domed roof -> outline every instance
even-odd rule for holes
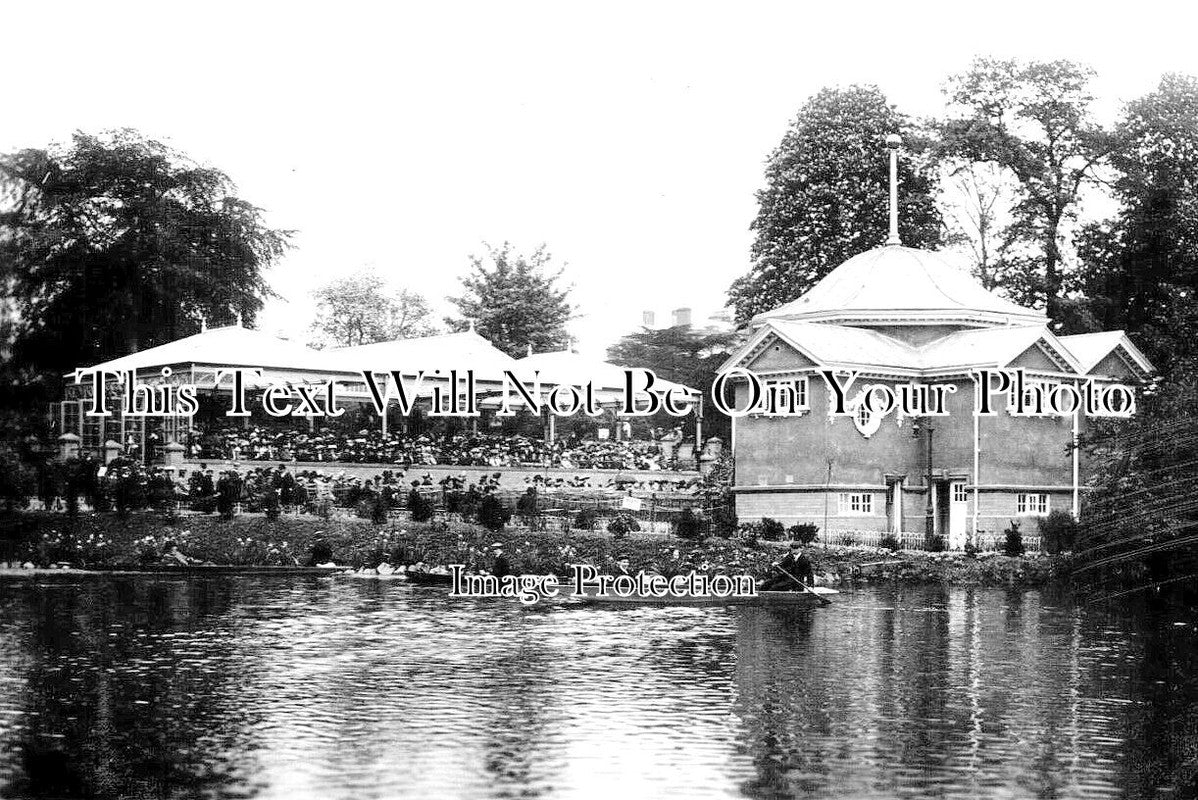
[[[966,273],[953,267],[936,253],[897,245],[885,245],[850,258],[822,279],[808,292],[796,300],[753,318],[753,325],[758,326],[768,320],[801,320],[835,322],[841,324],[923,324],[1012,325],[1045,324],[1046,318],[1042,312],[1022,307],[987,290]]]

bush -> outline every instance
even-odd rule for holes
[[[408,496],[407,507],[413,522],[425,522],[431,520],[434,515],[435,510],[432,501],[415,489],[412,489]]]
[[[503,506],[498,497],[493,494],[486,494],[478,504],[477,519],[479,524],[491,531],[499,531],[503,529],[511,517],[511,512]]]
[[[674,523],[674,534],[681,538],[691,540],[697,540],[702,538],[702,530],[700,521],[691,508],[686,507],[680,513]]]
[[[635,517],[625,513],[618,515],[609,522],[607,529],[614,537],[618,539],[626,536],[631,532],[640,531],[640,526]]]
[[[946,543],[944,537],[939,534],[934,534],[928,541],[928,551],[936,553],[946,551]]]
[[[1079,527],[1071,513],[1062,509],[1054,509],[1045,517],[1039,518],[1039,525],[1042,547],[1045,552],[1054,555],[1074,549]]]
[[[759,538],[768,541],[781,541],[786,531],[782,523],[772,518],[765,517],[760,521]]]
[[[1003,549],[1004,554],[1010,557],[1015,557],[1022,556],[1025,550],[1020,529],[1020,522],[1011,519],[1010,527],[1006,528]]]
[[[857,540],[855,536],[851,533],[844,533],[841,537],[840,541],[841,545],[846,546],[853,546],[857,544]]]
[[[896,536],[892,534],[886,534],[880,541],[880,548],[896,552],[900,549],[901,545]]]
[[[573,522],[573,526],[581,530],[593,530],[598,518],[598,514],[596,510],[591,508],[581,508],[576,514]]]
[[[732,503],[726,503],[715,506],[712,511],[712,530],[715,535],[725,538],[730,538],[738,531],[738,522]]]
[[[976,558],[979,551],[977,546],[971,539],[964,545],[964,553],[967,558]]]
[[[370,501],[370,518],[373,523],[377,525],[381,525],[386,523],[388,518],[388,504],[386,498],[382,492],[376,492]]]
[[[331,562],[333,561],[333,552],[331,546],[326,542],[322,540],[316,540],[311,544],[307,561],[307,566],[314,566]]]
[[[813,523],[802,523],[791,526],[788,530],[791,539],[805,545],[811,544],[816,538],[819,531],[819,527]]]

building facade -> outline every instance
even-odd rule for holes
[[[1057,508],[1078,515],[1088,466],[1073,444],[1089,423],[1083,409],[1069,414],[1035,413],[1036,391],[1062,385],[1098,392],[1108,389],[1119,412],[1115,388],[1146,382],[1153,367],[1121,331],[1073,336],[1054,336],[1041,312],[1019,306],[992,293],[934,253],[888,244],[849,259],[796,301],[754,318],[750,337],[723,367],[732,374],[737,410],[750,407],[754,383],[779,402],[734,419],[732,445],[735,462],[737,514],[744,522],[770,517],[787,524],[815,523],[830,541],[853,535],[860,542],[891,534],[910,544],[940,535],[949,548],[992,544],[1014,520],[1034,536],[1040,518]],[[870,385],[888,386],[895,397],[922,398],[924,392],[941,393],[942,408],[915,403],[885,412],[887,390],[865,390]],[[993,415],[976,415],[979,370],[993,370],[987,391],[994,404]],[[1027,380],[1023,410],[1014,405],[1017,390],[1002,391],[1002,375],[1013,376],[1019,369]],[[843,400],[843,416],[830,413],[837,399]],[[931,389],[949,384],[957,391]]]

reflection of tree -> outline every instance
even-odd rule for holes
[[[1128,743],[1119,760],[1127,797],[1198,797],[1198,650],[1195,646],[1191,612],[1180,614],[1148,605],[1147,609],[1140,608],[1144,619],[1135,650],[1126,661],[1134,695],[1142,700],[1131,707],[1127,715]],[[1189,624],[1174,625],[1175,620]]]
[[[251,751],[246,710],[230,704],[238,696],[233,685],[243,670],[222,638],[203,642],[206,664],[190,663],[184,652],[195,634],[221,622],[236,602],[234,583],[135,581],[113,579],[67,584],[52,581],[28,585],[16,593],[14,614],[28,625],[17,643],[21,652],[25,725],[15,741],[21,771],[5,792],[27,797],[164,796],[208,786],[246,785],[246,765],[230,761],[229,755]]]
[[[821,759],[801,746],[805,731],[812,728],[826,733],[828,719],[823,713],[827,702],[821,687],[810,679],[820,673],[810,668],[815,654],[810,646],[811,633],[815,622],[811,611],[744,609],[738,624],[735,711],[743,726],[742,746],[750,756],[756,773],[754,777],[740,786],[742,792],[753,797],[790,797],[794,787],[789,776],[793,771],[808,774],[822,771]]]

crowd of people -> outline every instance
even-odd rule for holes
[[[192,459],[218,459],[239,461],[372,463],[394,465],[404,468],[439,465],[496,467],[523,466],[563,469],[666,470],[674,467],[657,441],[561,440],[549,443],[526,436],[483,433],[469,433],[444,436],[421,435],[406,437],[398,434],[364,429],[354,432],[344,432],[325,427],[314,431],[280,430],[251,426],[192,431],[185,446]]]

